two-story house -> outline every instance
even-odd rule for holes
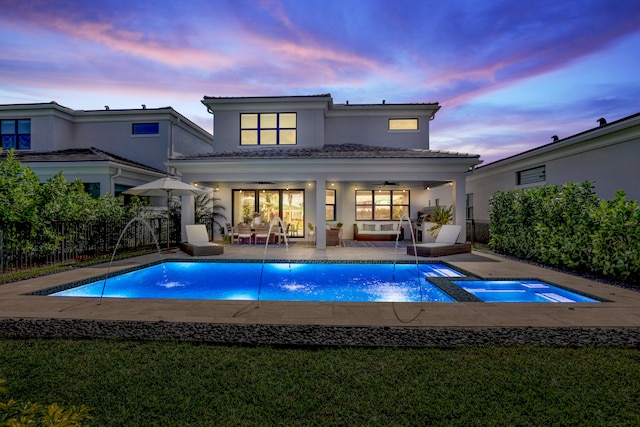
[[[12,149],[16,150],[16,159],[33,170],[43,182],[61,171],[68,180],[81,179],[90,193],[96,197],[109,193],[117,195],[129,188],[157,179],[173,172],[165,164],[168,157],[211,150],[212,136],[207,132],[170,107],[129,109],[111,109],[107,106],[102,110],[74,110],[60,105],[55,102],[44,103],[0,105],[0,129],[3,154]]]
[[[290,235],[304,238],[309,224],[321,231],[328,224],[344,223],[344,239],[353,239],[353,224],[398,221],[403,217],[415,218],[418,211],[438,203],[430,195],[430,188],[445,187],[454,207],[454,223],[465,224],[465,173],[480,162],[478,155],[429,150],[429,126],[440,106],[436,103],[391,104],[384,101],[379,104],[335,104],[329,94],[306,96],[256,97],[206,97],[201,101],[213,116],[214,134],[212,150],[196,155],[171,155],[167,163],[185,181],[213,188],[234,224],[246,223],[258,216],[262,222],[270,222],[276,215],[291,225]],[[183,222],[193,217],[192,206],[183,202]],[[325,233],[317,232],[316,239],[317,248],[326,248]],[[405,223],[405,238],[409,238],[409,227]]]

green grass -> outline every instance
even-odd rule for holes
[[[640,350],[598,348],[554,349],[536,347],[443,349],[365,349],[361,348],[317,349],[215,346],[163,341],[145,342],[110,340],[0,340],[0,377],[7,380],[8,393],[1,401],[11,398],[67,406],[84,404],[94,408],[92,425],[128,426],[349,425],[448,425],[471,426],[506,425],[572,425],[581,426],[640,425]]]

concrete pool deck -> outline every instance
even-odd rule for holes
[[[109,265],[102,264],[8,284],[0,285],[0,319],[74,319],[103,321],[182,322],[220,324],[305,325],[379,327],[449,327],[472,328],[486,327],[583,328],[640,328],[640,293],[630,290],[480,252],[475,252],[422,260],[444,261],[484,279],[503,278],[534,278],[568,287],[604,299],[609,302],[564,304],[542,303],[490,303],[466,302],[444,303],[330,303],[262,301],[258,304],[247,301],[166,300],[156,299],[66,298],[26,295],[32,292],[88,278],[104,275]],[[288,260],[416,260],[413,256],[406,255],[405,248],[349,248],[339,247],[318,250],[297,242],[289,248],[269,248],[267,258]],[[226,245],[224,255],[194,258],[176,249],[174,253],[153,254],[114,262],[111,272],[163,259],[263,259],[263,245]]]

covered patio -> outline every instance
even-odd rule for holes
[[[309,223],[318,231],[341,222],[343,226],[342,239],[353,240],[353,224],[363,221],[383,221],[416,220],[419,211],[426,207],[438,205],[453,206],[453,224],[465,224],[465,173],[471,167],[480,163],[479,156],[474,155],[427,150],[374,147],[356,144],[325,145],[314,149],[288,148],[271,148],[260,151],[243,150],[171,159],[167,164],[176,169],[183,181],[213,189],[214,195],[225,208],[226,219],[234,225],[257,218],[264,223],[278,216],[291,225],[290,237],[304,239],[308,237]],[[183,225],[187,225],[193,216],[193,205],[183,202]],[[314,235],[317,249],[326,249],[326,234],[318,232]],[[405,239],[410,239],[410,227],[404,224]],[[464,242],[466,238],[464,228],[458,240]]]

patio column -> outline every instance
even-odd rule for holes
[[[458,179],[453,182],[453,186],[452,193],[454,209],[454,216],[453,220],[454,224],[462,225],[462,229],[457,242],[466,242],[466,193],[466,186],[463,176],[462,180]]]
[[[181,196],[181,241],[187,241],[186,234],[186,225],[194,224],[195,214],[195,207],[194,196],[190,195],[186,196]]]
[[[315,184],[316,190],[316,249],[326,249],[326,180],[323,176],[322,179],[317,179]]]

